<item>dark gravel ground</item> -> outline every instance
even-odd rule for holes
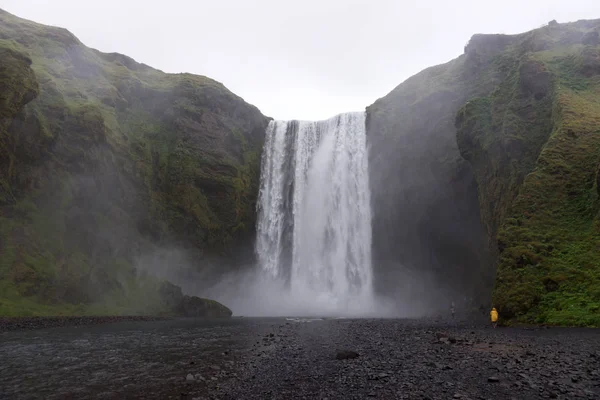
[[[312,320],[273,318],[234,318],[229,320],[205,321],[192,319],[146,322],[133,321],[97,326],[7,332],[0,334],[0,398],[19,399],[151,398],[156,399],[463,399],[600,399],[600,330],[555,328],[491,328],[484,324],[419,320],[358,320],[342,319]]]
[[[80,326],[84,326],[111,323],[126,321],[150,321],[168,319],[162,317],[140,316],[65,316],[63,317],[0,317],[0,332],[19,330],[28,330],[52,328],[57,327]]]

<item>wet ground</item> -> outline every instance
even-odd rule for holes
[[[493,330],[488,325],[418,320],[384,320],[252,318],[234,318],[226,320],[207,321],[190,319],[150,321],[130,321],[90,326],[69,326],[47,329],[6,331],[0,334],[0,399],[113,399],[136,398],[161,399],[442,399],[600,399],[600,330],[552,328],[500,328]]]

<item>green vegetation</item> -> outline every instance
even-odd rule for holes
[[[164,283],[145,273],[138,256],[164,244],[179,243],[201,250],[205,255],[229,255],[254,227],[261,147],[267,118],[216,81],[189,74],[166,74],[119,54],[106,54],[87,48],[68,31],[25,21],[0,10],[0,315],[121,314],[169,313],[176,301],[162,301]],[[520,35],[474,35],[460,58],[417,74],[368,108],[368,130],[382,175],[376,183],[388,191],[373,195],[376,224],[379,213],[405,227],[436,226],[436,231],[415,239],[394,231],[374,230],[374,242],[385,255],[396,254],[398,242],[409,243],[410,252],[397,258],[417,263],[430,258],[432,247],[443,262],[431,267],[444,284],[470,291],[481,305],[489,290],[491,264],[498,265],[492,301],[505,321],[562,325],[600,326],[600,52],[597,21],[581,21],[570,24],[554,24]],[[197,298],[186,298],[189,313],[224,310],[217,303]],[[494,262],[487,266],[481,230],[485,229]],[[460,224],[466,233],[457,241],[456,230],[440,228]],[[473,175],[477,185],[481,226],[473,191]],[[176,289],[168,288],[168,299],[183,297]],[[414,210],[416,201],[421,209],[408,215],[396,210]],[[414,175],[415,166],[433,173]],[[405,146],[411,146],[405,157],[396,157]],[[421,243],[427,243],[426,255],[419,254]],[[408,186],[417,196],[401,193]],[[445,204],[454,204],[457,209],[445,210]]]
[[[221,84],[205,77],[188,74],[169,75],[119,54],[105,54],[86,47],[68,31],[27,21],[0,10],[0,315],[98,313],[159,313],[162,307],[151,301],[158,281],[143,274],[144,266],[136,263],[139,255],[161,245],[182,244],[201,249],[207,255],[229,256],[232,249],[254,225],[254,206],[258,189],[259,153],[267,120],[258,110],[230,92]]]
[[[491,237],[497,239],[498,253],[498,267],[493,302],[502,316],[510,321],[543,323],[558,325],[600,326],[600,240],[598,174],[600,163],[600,50],[597,44],[583,46],[581,39],[594,29],[592,25],[583,23],[546,27],[522,36],[495,60],[513,59],[508,75],[490,95],[468,102],[457,114],[458,142],[463,156],[473,164],[478,185],[482,215]]]

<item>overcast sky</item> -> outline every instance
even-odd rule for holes
[[[67,28],[88,46],[107,52],[119,52],[166,72],[189,72],[208,76],[223,83],[231,90],[259,108],[266,115],[279,119],[324,119],[341,112],[360,110],[386,94],[405,79],[429,66],[445,62],[461,54],[465,44],[473,33],[517,33],[536,28],[555,18],[559,22],[600,18],[600,0],[505,0],[501,1],[439,0],[432,1],[374,0],[195,0],[101,0],[0,0],[0,7],[16,15],[38,22]]]

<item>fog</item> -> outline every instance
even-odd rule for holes
[[[227,0],[221,1],[199,0],[139,0],[94,2],[74,0],[0,0],[0,7],[25,18],[69,29],[87,45],[105,52],[119,52],[166,72],[189,72],[207,76],[222,82],[231,90],[259,108],[266,115],[279,119],[326,119],[338,113],[362,109],[410,76],[429,66],[445,62],[462,53],[463,46],[474,33],[520,33],[540,26],[554,19],[563,22],[600,17],[600,3],[596,0],[509,0],[498,2],[468,0],[412,2],[392,0],[309,0],[298,3],[275,0]]]
[[[139,258],[138,264],[155,275],[181,286],[186,293],[215,299],[230,307],[235,315],[250,316],[389,317],[417,317],[447,311],[453,300],[461,310],[468,305],[463,302],[467,295],[455,281],[445,283],[440,278],[447,275],[430,266],[445,265],[444,260],[434,260],[439,249],[432,248],[436,243],[422,244],[430,249],[431,256],[428,260],[409,258],[407,265],[392,257],[384,261],[379,257],[376,265],[371,266],[371,229],[367,159],[363,113],[349,113],[321,122],[274,122],[268,129],[262,161],[261,186],[259,197],[256,254],[248,254],[225,272],[223,266],[226,260],[214,260],[213,267],[196,260],[183,250],[165,250]],[[414,251],[414,241],[399,241],[396,246],[409,253]],[[363,286],[354,287],[349,274],[356,267],[362,275],[358,282]],[[420,190],[426,196],[435,196],[433,180],[426,180],[431,186],[430,190]],[[410,213],[411,208],[419,215],[426,212],[412,204],[405,212]],[[460,241],[469,238],[463,235],[455,240]],[[353,249],[349,254],[339,249]],[[377,271],[374,283],[370,276]],[[405,232],[401,225],[395,231]],[[416,229],[407,223],[407,229]]]
[[[161,2],[115,2],[91,3],[68,1],[4,0],[0,6],[20,16],[68,28],[87,45],[109,52],[116,51],[168,72],[186,71],[213,77],[266,113],[279,118],[317,120],[348,110],[361,110],[419,69],[459,56],[467,39],[475,32],[513,33],[535,28],[551,19],[563,21],[600,16],[598,1],[558,1],[506,2],[492,6],[470,1],[403,4],[397,1],[304,3],[301,9],[282,2],[264,1],[251,5],[246,2],[173,2],[167,7]],[[477,210],[476,190],[470,171],[443,172],[445,154],[437,154],[455,134],[449,117],[439,123],[423,110],[421,115],[406,113],[395,128],[398,138],[385,137],[385,120],[373,126],[378,135],[370,138],[370,191],[373,196],[373,292],[350,298],[322,291],[317,294],[307,286],[290,284],[265,272],[252,250],[255,243],[238,244],[229,255],[207,255],[201,250],[172,237],[152,238],[153,232],[142,229],[151,217],[136,193],[139,183],[127,180],[106,144],[97,144],[100,151],[92,157],[95,166],[71,178],[67,195],[76,198],[65,219],[70,249],[89,251],[92,268],[89,297],[98,298],[104,295],[106,259],[126,258],[137,270],[179,285],[186,294],[215,299],[230,307],[235,315],[252,316],[415,317],[437,313],[487,287],[477,288],[488,264],[483,251],[485,236]],[[303,250],[308,253],[331,237],[324,223],[312,225],[323,233],[308,233],[316,244]],[[81,64],[75,69],[89,80],[102,79]],[[322,209],[305,216],[308,222],[317,214],[322,223],[332,214]],[[316,195],[305,203],[319,207],[326,203]],[[130,276],[115,276],[125,291]],[[323,170],[310,170],[314,181],[324,177]],[[442,109],[451,103],[443,99],[429,99],[427,104],[443,103]],[[319,164],[324,170],[330,160],[320,154]],[[435,110],[432,114],[454,115],[454,110]],[[329,184],[323,180],[315,190],[326,190]],[[49,207],[63,200],[53,198],[44,204]],[[419,135],[420,129],[427,129],[426,135]]]
[[[172,248],[156,250],[143,255],[136,261],[136,267],[142,271],[146,271],[159,278],[166,279],[182,288],[184,293],[217,300],[232,309],[234,316],[257,317],[381,317],[414,318],[432,314],[439,311],[436,306],[442,298],[436,298],[430,289],[434,281],[433,277],[426,277],[424,273],[414,274],[409,270],[398,271],[403,277],[396,282],[396,292],[355,298],[350,301],[341,303],[334,297],[326,293],[316,296],[314,291],[307,287],[291,290],[282,280],[274,278],[260,268],[258,264],[236,265],[236,271],[220,274],[214,270],[214,266],[191,260],[186,250]]]

